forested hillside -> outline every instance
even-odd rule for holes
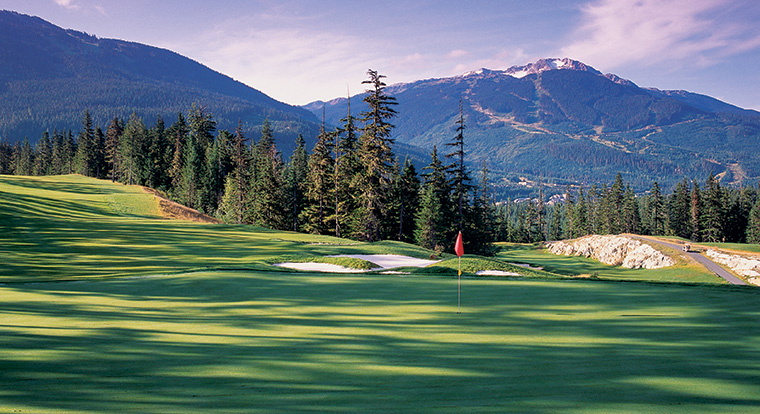
[[[114,117],[123,117],[133,113],[151,124],[161,117],[166,120],[175,120],[178,114],[195,104],[202,106],[213,115],[220,127],[232,131],[241,119],[244,131],[251,133],[260,129],[266,118],[281,139],[280,146],[292,151],[292,144],[299,133],[309,137],[315,136],[318,129],[318,119],[308,112],[275,100],[256,90],[171,51],[122,40],[105,39],[72,30],[65,30],[38,18],[7,11],[0,11],[0,101],[0,138],[13,143],[26,137],[35,142],[43,131],[78,129],[83,112],[88,109],[96,124],[104,125]]]
[[[713,173],[725,183],[755,183],[760,175],[760,114],[731,105],[703,95],[681,91],[664,91],[640,88],[632,82],[604,74],[571,59],[555,59],[503,71],[481,70],[452,78],[434,79],[390,86],[388,90],[404,109],[396,121],[398,141],[429,149],[446,141],[452,132],[451,126],[458,115],[460,100],[468,123],[469,157],[475,166],[486,160],[490,168],[504,180],[496,183],[512,189],[511,195],[529,193],[524,184],[541,180],[560,193],[566,184],[578,185],[612,181],[618,172],[623,173],[637,191],[647,190],[653,181],[658,181],[669,191],[684,177],[691,179],[705,177]],[[347,98],[325,102],[315,102],[305,107],[320,115],[324,107],[328,122],[335,122],[346,110]],[[360,96],[351,101],[360,109]]]

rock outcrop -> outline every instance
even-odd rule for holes
[[[589,257],[606,264],[634,269],[642,268],[649,269],[655,269],[674,265],[675,261],[649,245],[629,237],[610,235],[591,235],[574,240],[553,242],[548,245],[548,249],[552,254],[571,256],[569,255]]]
[[[748,282],[754,285],[760,286],[760,259],[756,258],[752,258],[720,252],[715,250],[707,250],[705,254],[714,261],[725,265],[732,269],[736,273],[746,278]]]

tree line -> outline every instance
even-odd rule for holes
[[[441,158],[434,147],[430,163],[420,175],[409,159],[401,163],[393,154],[392,120],[396,115],[396,99],[385,93],[384,76],[369,69],[365,98],[367,110],[354,117],[350,109],[335,130],[327,130],[324,121],[313,149],[308,151],[303,137],[299,135],[292,155],[286,160],[277,148],[269,120],[264,122],[259,140],[247,139],[240,121],[235,131],[217,130],[215,118],[203,106],[195,105],[168,127],[160,116],[150,128],[134,113],[126,120],[115,117],[104,130],[94,125],[89,110],[84,113],[81,130],[75,135],[71,130],[44,132],[34,148],[27,139],[13,146],[0,141],[0,173],[22,175],[80,174],[127,184],[137,184],[157,189],[175,201],[233,224],[251,224],[270,228],[336,236],[371,242],[387,239],[415,243],[439,252],[451,246],[458,231],[463,231],[466,252],[476,254],[493,254],[495,215],[485,164],[479,182],[475,185],[464,162],[464,117],[461,109],[455,135],[447,145],[452,151]]]
[[[678,183],[671,195],[664,195],[656,180],[647,195],[637,196],[628,184],[623,183],[622,175],[618,174],[611,185],[593,185],[585,191],[583,186],[574,191],[568,187],[564,195],[564,202],[548,205],[541,191],[538,196],[521,203],[507,203],[497,207],[497,222],[496,239],[501,241],[530,242],[576,238],[591,234],[615,234],[624,233],[677,236],[696,242],[760,243],[760,188],[749,186],[741,188],[722,186],[716,175],[710,174],[701,186],[698,181],[685,179]]]

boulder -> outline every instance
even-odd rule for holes
[[[569,255],[589,257],[606,264],[634,269],[640,268],[655,269],[674,265],[675,261],[649,245],[645,244],[638,240],[623,236],[609,235],[590,235],[575,240],[554,242],[547,245],[548,250],[553,254],[571,256]]]

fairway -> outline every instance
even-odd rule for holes
[[[155,412],[271,413],[276,412],[358,412],[627,413],[760,413],[760,352],[758,294],[754,288],[560,280],[464,279],[462,315],[456,315],[456,278],[375,275],[322,275],[267,272],[206,272],[167,277],[4,285],[0,307],[0,412]]]
[[[432,252],[399,242],[367,243],[245,226],[205,224],[163,219],[153,196],[138,188],[73,175],[52,177],[0,177],[0,412],[31,413],[280,413],[303,412],[381,413],[751,413],[760,413],[760,314],[757,288],[721,285],[716,277],[687,263],[665,270],[625,270],[585,259],[550,256],[530,246],[506,246],[497,258],[463,257],[462,314],[457,314],[457,261],[449,254],[443,262],[410,271],[409,275],[309,273],[283,270],[270,264],[287,261],[333,260],[341,264],[356,258],[323,258],[327,255],[401,254],[427,260]],[[520,271],[531,278],[472,277],[477,270]],[[505,261],[543,264],[552,273],[518,268]],[[568,277],[594,273],[603,281]]]

